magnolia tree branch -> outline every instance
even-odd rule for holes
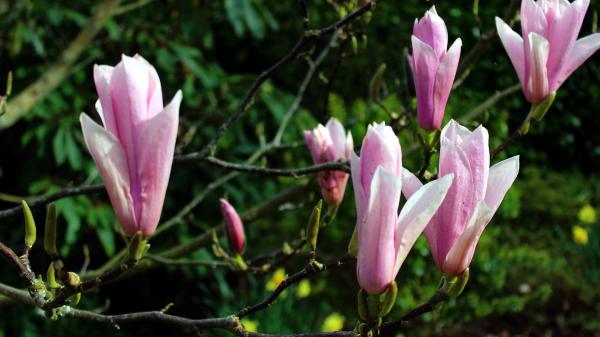
[[[206,161],[216,166],[224,168],[228,170],[257,174],[261,175],[280,176],[298,177],[323,171],[329,171],[333,170],[338,171],[350,172],[349,162],[346,161],[342,162],[335,162],[320,164],[305,168],[291,169],[282,169],[266,168],[243,165],[228,162],[212,157],[207,157]]]

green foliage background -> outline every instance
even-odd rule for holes
[[[490,334],[541,336],[590,336],[600,331],[600,291],[600,226],[596,220],[583,223],[578,214],[582,207],[600,205],[600,120],[597,116],[600,103],[599,56],[594,56],[564,84],[548,117],[526,137],[501,156],[521,154],[522,172],[480,242],[471,269],[471,279],[463,295],[440,310],[410,324],[399,336],[477,336]],[[257,75],[288,51],[303,31],[297,1],[249,0],[203,1],[199,0],[155,1],[109,20],[63,83],[14,126],[0,133],[0,192],[24,196],[50,193],[63,187],[101,181],[81,137],[78,116],[83,111],[95,117],[94,104],[97,98],[92,78],[92,64],[116,64],[121,54],[141,54],[158,68],[166,101],[180,88],[184,91],[178,153],[198,151],[232,112]],[[360,143],[368,122],[389,120],[388,114],[368,99],[369,80],[381,63],[386,63],[386,105],[396,112],[411,104],[406,99],[404,50],[408,49],[412,22],[434,4],[448,26],[451,41],[460,36],[463,40],[463,56],[481,36],[472,13],[472,1],[381,1],[369,24],[359,23],[353,27],[360,41],[358,52],[342,61],[325,110],[324,80],[330,76],[338,50],[334,48],[310,86],[301,107],[284,136],[284,144],[301,143],[303,130],[325,122],[330,113],[352,129],[356,145]],[[90,309],[108,306],[107,314],[158,309],[173,301],[172,313],[198,318],[228,315],[269,295],[265,285],[272,276],[258,277],[199,267],[171,266],[125,280],[84,298],[80,306]],[[13,95],[40,76],[86,23],[97,1],[10,1],[0,1],[0,80],[12,69],[14,76]],[[273,307],[249,318],[264,332],[285,333],[319,330],[329,313],[336,312],[345,317],[344,328],[353,328],[356,321],[354,265],[310,279],[310,295],[301,297],[294,286]],[[90,248],[91,268],[97,267],[124,246],[111,208],[105,196],[82,196],[58,201],[61,230],[61,252],[70,266],[81,266],[84,246]],[[306,71],[306,63],[300,59],[282,69],[262,88],[253,106],[222,140],[216,154],[226,160],[240,162],[273,136]],[[182,243],[219,223],[218,198],[225,195],[243,212],[302,180],[240,175],[212,194],[173,230],[151,243],[153,252]],[[181,331],[151,324],[124,326],[120,330],[76,320],[49,321],[34,310],[4,301],[0,303],[0,336],[102,336],[195,335],[196,331]],[[516,83],[517,78],[497,37],[450,98],[447,116],[458,119],[495,92]],[[316,187],[305,197],[286,204],[270,216],[247,224],[248,257],[266,254],[296,239],[319,195]],[[433,294],[440,276],[433,263],[424,239],[419,240],[397,278],[401,290],[391,317],[397,317]],[[201,164],[175,164],[162,218],[169,218],[225,171]],[[490,132],[492,147],[501,143],[526,115],[528,107],[520,92],[503,99],[469,125],[485,124]],[[325,261],[344,254],[355,220],[354,201],[350,185],[336,220],[321,232],[319,253]],[[301,145],[264,156],[259,163],[274,167],[299,167],[311,164],[308,151]],[[336,20],[339,16],[325,0],[309,0],[311,26],[321,27]],[[494,16],[503,16],[506,0],[489,0],[479,4],[482,32],[494,29]],[[0,239],[18,248],[22,235],[21,218],[0,223]],[[417,142],[408,132],[401,134],[406,167],[416,171],[421,163],[419,151],[409,151]],[[15,271],[1,261],[0,282],[20,286]],[[591,33],[600,4],[593,0],[581,34]],[[588,243],[581,245],[573,241],[573,226],[581,226],[590,234]],[[37,272],[45,270],[48,260],[37,248],[31,257]],[[296,258],[285,266],[290,273],[302,267],[305,258]],[[196,252],[191,258],[209,259],[213,256],[209,248]],[[325,38],[317,44],[316,53],[327,43]],[[3,209],[13,204],[2,202]]]

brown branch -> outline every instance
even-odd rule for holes
[[[338,171],[342,171],[350,173],[349,162],[333,162],[316,165],[304,168],[288,169],[265,168],[261,167],[240,164],[232,163],[210,156],[204,160],[204,161],[216,166],[224,168],[228,170],[256,174],[260,175],[277,176],[298,177],[323,171],[329,171],[333,170]]]
[[[27,201],[30,208],[33,209],[45,206],[50,203],[66,197],[94,194],[100,193],[104,191],[104,185],[100,184],[95,185],[81,186],[61,189],[57,192],[33,198]],[[0,211],[0,219],[5,218],[10,218],[18,215],[22,213],[22,208],[20,205]]]
[[[32,285],[35,280],[35,275],[27,265],[27,264],[22,261],[15,253],[12,249],[5,245],[4,243],[0,242],[0,253],[6,257],[19,271],[20,276],[24,278],[27,281],[28,285]]]
[[[494,159],[496,156],[502,152],[507,148],[518,140],[523,136],[523,134],[520,128],[519,128],[511,134],[509,138],[508,138],[501,144],[495,148],[492,152],[490,156],[490,160]]]

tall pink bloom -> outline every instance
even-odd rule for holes
[[[439,175],[442,176],[453,173],[455,178],[446,198],[424,232],[429,244],[434,260],[443,273],[453,276],[460,275],[470,264],[480,236],[499,206],[506,193],[514,181],[519,171],[519,157],[515,156],[499,163],[490,168],[490,158],[488,146],[488,132],[482,125],[472,132],[451,120],[442,130],[439,166]],[[409,197],[421,184],[415,176],[405,170],[403,175],[408,187],[402,191]]]
[[[360,286],[368,293],[374,295],[383,293],[395,278],[403,262],[417,239],[443,200],[453,179],[451,174],[417,189],[398,215],[398,209],[403,186],[402,171],[402,157],[399,141],[390,127],[382,123],[370,125],[364,139],[359,157],[352,153],[351,162],[352,177],[355,195],[357,211],[358,249],[357,276]]]
[[[353,140],[350,132],[346,133],[341,123],[335,118],[331,118],[325,126],[319,124],[316,128],[304,132],[304,139],[311,153],[313,160],[316,164],[331,162],[339,160],[348,160],[353,150]],[[328,204],[338,205],[342,202],[348,178],[348,174],[342,171],[324,171],[319,173],[319,182],[322,194]]]
[[[245,240],[244,229],[242,221],[240,217],[234,207],[225,199],[221,198],[220,201],[221,206],[221,210],[224,220],[224,227],[228,242],[229,248],[234,252],[239,254],[243,252],[245,247]]]
[[[178,126],[179,108],[183,96],[179,90],[170,104],[163,108],[161,84],[155,69],[144,59],[138,55],[131,57],[123,55],[121,62],[114,67],[104,65],[94,66],[94,79],[99,97],[96,108],[102,120],[103,128],[82,112],[80,119],[86,144],[99,170],[115,212],[126,234],[131,235],[141,230],[145,236],[151,235],[156,228],[160,218],[172,163]]]
[[[448,33],[444,21],[438,15],[434,6],[432,7],[421,20],[415,20],[412,37],[412,43],[413,55],[408,57],[413,77],[416,92],[418,121],[421,128],[428,130],[439,129],[443,120],[446,106],[454,81],[460,57],[462,42],[459,37],[447,51],[448,39]]]
[[[570,75],[590,57],[594,52],[600,48],[600,34],[597,33],[577,40],[583,21],[589,5],[589,0],[577,0],[571,3],[566,0],[523,0],[521,6],[521,22],[522,38],[499,18],[496,18],[497,31],[516,71],[527,100],[533,103],[541,102],[552,92],[556,91]]]

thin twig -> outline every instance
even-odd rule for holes
[[[104,191],[104,185],[100,184],[96,184],[98,185],[81,186],[69,188],[65,188],[55,193],[53,193],[34,198],[27,202],[29,206],[32,209],[45,206],[47,204],[66,197],[82,195],[89,194],[94,194],[99,193]],[[6,218],[10,218],[21,214],[22,210],[20,205],[0,211],[0,219]]]
[[[205,161],[209,163],[229,170],[262,175],[278,176],[299,177],[306,175],[323,171],[328,171],[332,170],[339,171],[350,172],[349,163],[347,162],[334,162],[319,164],[305,168],[287,169],[266,168],[240,164],[227,162],[211,156],[212,157],[207,157]]]

